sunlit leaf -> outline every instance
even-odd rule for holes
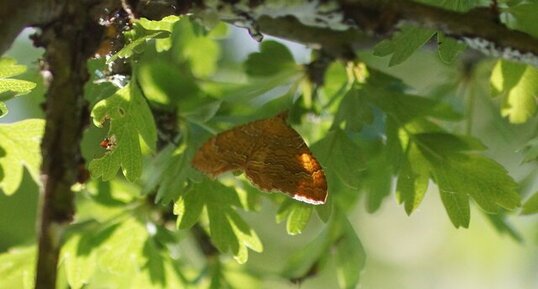
[[[26,94],[36,87],[36,83],[24,80],[16,79],[11,78],[21,74],[26,71],[26,66],[16,64],[16,60],[11,58],[4,57],[0,57],[0,101],[3,101],[18,95]],[[6,114],[1,111],[7,111],[4,105],[3,110],[0,106],[0,117],[4,114]]]
[[[279,223],[285,219],[287,219],[286,226],[287,233],[291,235],[296,235],[302,233],[307,224],[310,219],[313,210],[312,206],[304,204],[291,200],[286,200],[281,206],[278,211],[276,218],[277,222]]]
[[[257,252],[261,252],[263,247],[257,235],[240,216],[236,213],[235,209],[241,207],[241,203],[235,191],[231,188],[223,185],[216,181],[206,180],[200,183],[195,183],[190,190],[180,196],[174,207],[174,214],[178,215],[177,224],[179,228],[184,229],[190,228],[197,222],[205,208],[209,221],[209,234],[214,245],[222,252],[231,251],[235,259],[240,263],[246,262],[248,257],[247,247]]]
[[[490,79],[495,95],[500,94],[504,97],[503,105],[501,109],[501,114],[509,119],[513,123],[523,123],[536,114],[536,110],[538,97],[538,70],[533,66],[510,62],[501,60],[497,62]]]
[[[130,84],[117,91],[111,96],[97,103],[94,107],[91,114],[95,125],[99,127],[104,126],[105,122],[110,121],[110,127],[108,135],[112,142],[111,148],[107,151],[103,157],[91,161],[89,167],[92,177],[97,178],[102,177],[103,180],[110,180],[115,177],[118,170],[121,167],[124,174],[128,180],[133,181],[140,177],[142,170],[142,143],[151,150],[155,150],[156,136],[156,129],[153,117],[145,100],[136,86],[132,81]]]
[[[0,124],[0,172],[4,172],[0,176],[0,188],[8,195],[13,194],[18,188],[22,180],[24,166],[27,169],[35,182],[40,182],[39,173],[41,162],[40,144],[44,129],[45,122],[40,119],[30,119],[10,124]]]
[[[88,284],[96,268],[96,258],[95,251],[92,251],[92,244],[89,244],[89,238],[82,238],[82,235],[76,234],[71,237],[62,247],[61,256],[61,261],[65,268],[67,280],[68,283],[71,288],[78,289],[82,288]]]
[[[521,210],[521,214],[526,215],[534,214],[538,213],[538,193],[536,193],[530,197],[523,205],[522,212]]]
[[[297,70],[298,68],[289,50],[283,45],[275,41],[263,41],[260,47],[260,52],[250,54],[245,64],[246,71],[249,75],[257,77],[270,76],[290,70]]]
[[[29,289],[34,288],[35,280],[35,272],[36,250],[35,245],[30,247],[24,247],[12,249],[11,250],[0,255],[0,275],[1,281],[0,285],[4,288],[16,288]]]

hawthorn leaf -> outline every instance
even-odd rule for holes
[[[441,191],[445,193],[446,200],[450,199],[452,204],[461,204],[464,198],[451,196],[464,194],[470,196],[487,212],[496,213],[502,208],[509,209],[513,209],[520,205],[520,197],[517,191],[517,184],[508,174],[506,170],[499,164],[493,160],[467,151],[483,148],[474,143],[475,147],[468,146],[469,142],[462,138],[461,144],[466,144],[461,146],[455,145],[452,150],[448,149],[443,139],[447,139],[446,134],[441,133],[439,138],[433,137],[437,134],[428,133],[413,135],[419,148],[432,167],[432,173]]]
[[[148,237],[148,233],[145,227],[141,222],[134,218],[125,218],[122,222],[118,224],[114,231],[104,240],[96,250],[97,262],[101,270],[126,277],[139,271],[143,263],[143,251],[144,245]]]
[[[490,80],[494,95],[503,95],[503,104],[501,110],[502,116],[507,117],[511,123],[523,123],[535,115],[537,107],[538,95],[538,69],[532,66],[500,60],[497,63],[492,73]]]
[[[160,52],[165,51],[170,49],[172,45],[171,34],[174,26],[173,24],[181,18],[174,16],[168,16],[158,21],[153,21],[143,18],[134,21],[132,29],[123,33],[128,43],[120,50],[107,60],[107,63],[111,63],[120,58],[129,58],[134,55],[139,54],[145,51],[145,44],[151,40],[155,40],[156,51]]]
[[[400,165],[400,169],[397,182],[396,193],[399,202],[404,204],[406,213],[409,215],[418,207],[423,199],[428,187],[430,172],[430,168],[427,161],[414,143],[410,143],[408,148],[406,150],[406,156]]]
[[[339,129],[334,129],[326,135],[323,139],[312,145],[312,151],[314,151],[317,159],[322,163],[325,171],[334,171],[344,184],[352,188],[359,188],[359,176],[365,169],[365,163],[360,147],[349,138],[346,133]]]
[[[335,244],[335,258],[337,277],[340,288],[349,289],[355,289],[360,279],[360,273],[365,265],[366,254],[362,245],[353,228],[346,217],[342,217],[342,235]]]
[[[288,235],[294,235],[301,234],[310,219],[313,209],[311,205],[303,204],[296,201],[290,199],[286,199],[279,209],[277,213],[276,218],[277,223],[281,222],[285,219],[287,219],[286,228]]]
[[[525,146],[523,150],[524,154],[523,155],[523,162],[529,162],[538,159],[538,137],[531,139]]]
[[[456,40],[452,38],[446,37],[444,33],[440,32],[437,32],[438,55],[441,61],[447,64],[452,63],[456,57],[466,49],[466,45],[463,43]]]
[[[369,104],[363,90],[351,88],[344,96],[339,106],[333,122],[333,129],[343,123],[345,124],[345,129],[352,132],[359,132],[364,125],[370,124],[373,122],[374,116],[372,109]]]
[[[16,288],[29,289],[34,288],[35,282],[35,277],[36,247],[34,246],[13,248],[6,252],[0,254],[0,278],[2,281],[0,285],[4,288]]]
[[[171,33],[173,29],[175,23],[181,19],[177,16],[166,16],[160,20],[156,21],[143,18],[138,19],[135,23],[143,27],[149,31],[167,31]],[[169,50],[172,46],[172,40],[170,36],[165,38],[159,38],[155,39],[155,47],[157,52],[161,52]]]
[[[177,47],[177,56],[180,60],[188,62],[192,73],[195,77],[202,78],[210,76],[216,72],[217,64],[220,54],[220,47],[215,40],[207,35],[196,33],[195,28],[200,27],[193,23],[187,18],[183,18],[178,21],[174,28],[173,35],[174,47]]]
[[[335,98],[341,94],[346,92],[348,83],[348,75],[346,69],[342,63],[336,61],[331,63],[327,69],[324,76],[324,83],[322,89],[328,100]]]
[[[505,17],[508,21],[508,26],[515,29],[526,32],[535,37],[538,37],[538,23],[535,21],[536,11],[538,11],[538,3],[530,1],[527,1],[531,3],[520,3],[522,4],[511,6],[503,11],[511,14],[511,18]]]
[[[22,180],[24,167],[28,170],[33,180],[38,184],[40,180],[39,173],[41,162],[40,144],[44,130],[45,122],[41,119],[29,119],[10,124],[0,124],[0,172],[4,172],[0,176],[0,187],[6,195],[12,195],[18,188]]]
[[[394,66],[400,64],[406,60],[417,50],[421,47],[435,34],[434,30],[410,26],[404,26],[400,32],[395,34],[391,40],[383,40],[374,47],[374,55],[379,56],[386,56],[391,55],[389,66]]]
[[[285,71],[298,71],[299,67],[295,62],[287,47],[275,41],[263,41],[260,46],[260,51],[250,54],[245,62],[245,69],[248,75],[255,77],[266,77],[282,73]]]
[[[144,182],[143,194],[147,194],[155,190],[157,191],[155,199],[155,203],[167,204],[178,199],[181,192],[186,189],[189,180],[198,180],[202,177],[198,171],[194,169],[190,163],[195,153],[194,145],[187,145],[183,144],[175,148],[168,147],[161,151],[151,163],[143,176]]]
[[[334,253],[338,281],[341,288],[355,288],[358,283],[360,276],[360,272],[364,269],[366,255],[361,243],[351,225],[345,216],[341,213],[334,213],[322,232],[312,241],[294,252],[288,260],[287,264],[281,274],[290,279],[301,280],[308,277],[311,274],[315,274],[321,270],[325,259]]]
[[[395,160],[388,157],[387,146],[380,140],[375,140],[368,144],[365,154],[368,156],[367,167],[364,173],[360,176],[361,180],[361,191],[366,192],[366,208],[369,213],[373,213],[379,209],[384,199],[390,195],[392,191],[392,174]]]
[[[523,215],[527,215],[534,214],[538,213],[538,192],[533,194],[523,205],[521,213]]]
[[[233,254],[236,261],[241,264],[247,261],[248,257],[248,248],[260,253],[263,249],[262,243],[257,235],[237,213],[235,210],[242,206],[235,190],[229,187],[222,185],[219,181],[205,180],[201,182],[193,184],[190,190],[180,195],[179,199],[174,205],[174,214],[178,215],[177,224],[179,229],[187,229],[193,226],[199,219],[204,210],[207,214],[209,222],[209,234],[214,245],[223,253],[229,251]]]
[[[21,74],[26,71],[26,66],[18,64],[16,64],[16,60],[11,58],[5,57],[0,57],[0,101],[4,101],[18,95],[23,95],[28,93],[36,87],[36,83],[24,80],[16,79],[11,78]],[[4,109],[0,108],[0,117],[3,115],[1,111],[7,111],[4,104]]]
[[[155,123],[153,117],[146,101],[133,81],[131,83],[115,92],[113,95],[97,103],[94,107],[91,113],[94,123],[98,127],[103,127],[104,123],[109,119],[110,125],[108,135],[112,140],[111,148],[100,158],[92,160],[88,166],[93,178],[101,178],[106,181],[113,179],[116,175],[118,169],[122,168],[123,173],[128,180],[132,182],[141,176],[142,168],[142,143],[152,151],[155,150],[156,140],[157,137]]]
[[[91,250],[92,245],[88,243],[89,238],[83,238],[81,234],[75,234],[68,239],[61,249],[61,263],[65,268],[67,281],[70,287],[70,288],[77,289],[84,288],[89,282],[96,268],[96,257],[95,252]]]
[[[465,228],[469,228],[470,218],[470,210],[469,199],[468,195],[464,194],[460,194],[451,190],[452,188],[450,185],[450,180],[445,181],[444,175],[438,173],[435,177],[438,185],[441,198],[442,202],[449,217],[453,225],[457,228],[461,227]]]

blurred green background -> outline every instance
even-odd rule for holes
[[[392,195],[385,201],[380,210],[373,214],[366,213],[364,204],[358,203],[349,217],[367,253],[367,265],[362,275],[360,288],[390,289],[394,288],[405,289],[499,289],[503,288],[538,289],[538,216],[519,216],[515,214],[508,216],[509,221],[521,235],[522,241],[518,242],[507,234],[499,234],[479,208],[473,208],[470,229],[455,229],[450,222],[441,203],[436,187],[431,185],[423,203],[412,216],[408,216]],[[536,128],[536,119],[524,125],[510,125],[498,115],[498,103],[489,97],[488,79],[493,63],[486,61],[477,66],[476,78],[472,81],[473,90],[477,95],[477,117],[473,126],[473,134],[479,137],[490,148],[486,153],[502,163],[516,180],[524,182],[523,193],[527,194],[536,191],[537,176],[535,164],[521,165],[521,159],[517,152]],[[263,280],[262,288],[332,288],[337,282],[333,269],[322,271],[320,275],[306,280],[299,285],[278,277],[277,273],[284,267],[287,256],[310,241],[320,231],[321,223],[313,217],[305,232],[298,236],[287,236],[284,224],[275,224],[274,215],[277,208],[266,201],[260,214],[244,214],[263,242],[265,249],[261,254],[251,253],[246,269],[253,273],[265,271],[274,272],[274,276]],[[10,197],[0,194],[0,253],[12,247],[32,243],[35,238],[35,221],[38,198],[38,188],[26,173],[23,184],[17,193]],[[439,92],[439,87],[458,78],[458,64],[446,65],[441,63],[433,51],[423,49],[401,65],[388,69],[386,59],[374,57],[367,51],[360,54],[362,60],[375,67],[401,78],[421,95]],[[258,43],[253,40],[244,29],[231,28],[230,37],[220,41],[222,48],[222,65],[236,66],[251,52],[258,50]],[[29,67],[22,78],[39,82],[38,61],[42,51],[34,48],[28,38],[32,31],[28,30],[23,32],[6,55]],[[10,112],[0,123],[8,123],[32,117],[43,117],[39,106],[43,99],[44,88],[40,85],[31,94],[15,98],[6,102]],[[103,134],[92,126],[86,133],[85,141],[86,155],[97,156],[97,145]],[[291,50],[298,63],[309,62],[310,49],[301,45],[283,41]],[[462,96],[451,94],[450,98],[459,105],[464,105]]]

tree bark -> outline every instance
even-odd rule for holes
[[[38,257],[35,288],[44,289],[55,289],[60,244],[63,231],[73,218],[74,210],[74,195],[71,188],[84,173],[84,161],[81,156],[80,145],[83,131],[89,120],[88,106],[83,96],[83,87],[88,78],[86,62],[100,39],[101,29],[90,18],[85,1],[66,1],[57,4],[62,8],[57,18],[44,26],[42,34],[34,39],[36,44],[45,48],[43,73],[49,85],[44,106],[46,125],[41,147],[43,159],[41,171],[42,175],[42,191],[40,203],[40,215],[38,229]]]

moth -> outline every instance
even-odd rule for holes
[[[192,161],[193,167],[213,178],[225,172],[232,171],[243,171],[252,184],[264,191],[280,191],[299,201],[315,205],[325,204],[327,196],[327,184],[324,171],[300,135],[286,123],[287,113],[283,112],[271,118],[254,121],[220,133],[206,141],[197,151]]]

